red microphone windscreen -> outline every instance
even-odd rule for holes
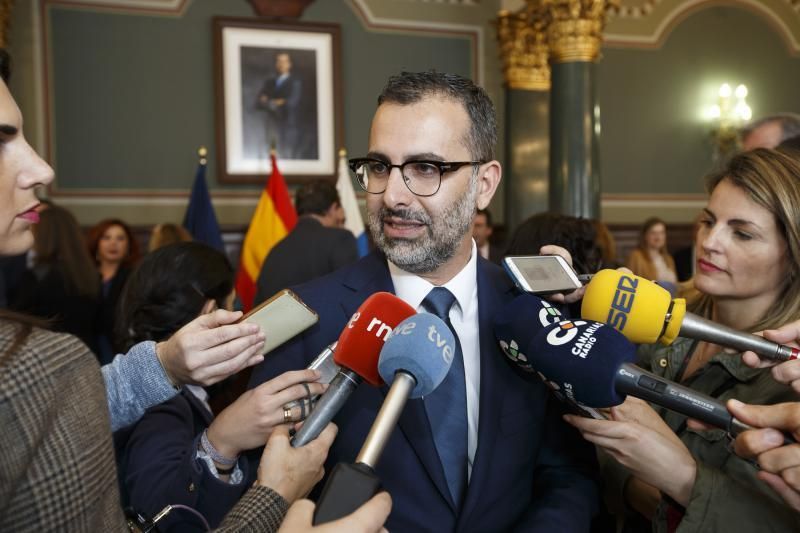
[[[333,360],[339,365],[355,372],[373,386],[380,386],[383,382],[378,372],[378,363],[380,352],[389,334],[395,326],[410,316],[416,314],[416,310],[395,295],[385,292],[378,292],[367,298],[353,315],[340,335]]]

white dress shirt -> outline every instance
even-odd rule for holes
[[[468,475],[470,476],[477,446],[479,414],[480,368],[480,342],[478,312],[477,273],[477,248],[473,239],[470,259],[463,269],[454,277],[443,285],[455,296],[456,301],[450,310],[449,317],[458,335],[463,354],[465,375],[468,431]],[[389,269],[396,295],[420,312],[426,311],[421,304],[424,299],[435,286],[421,277],[404,271],[388,260]]]

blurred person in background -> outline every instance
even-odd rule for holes
[[[53,205],[39,213],[40,220],[34,229],[33,263],[32,268],[24,273],[19,282],[11,308],[47,320],[48,328],[56,331],[71,333],[79,338],[96,353],[97,336],[95,326],[99,303],[99,276],[87,251],[83,234],[74,216],[62,207]]]
[[[675,286],[678,280],[674,260],[667,250],[667,231],[665,222],[655,216],[646,220],[641,229],[637,247],[632,251],[627,260],[625,266],[635,274],[650,280],[665,282]]]
[[[140,255],[138,243],[130,227],[120,219],[105,219],[90,229],[88,239],[89,251],[94,260],[101,277],[101,293],[97,327],[98,333],[97,348],[101,364],[107,364],[120,349],[114,338],[114,327],[118,300],[133,266],[138,262]]]
[[[472,234],[477,246],[478,252],[483,258],[500,265],[504,255],[502,250],[497,246],[489,241],[493,231],[493,226],[491,213],[486,209],[478,209],[473,220]]]
[[[181,242],[188,242],[193,240],[191,234],[182,226],[171,223],[162,223],[154,226],[151,232],[148,243],[148,251],[151,252],[161,247],[171,244]]]
[[[759,148],[775,148],[786,140],[796,136],[800,136],[800,115],[786,112],[767,116],[756,120],[745,126],[740,133],[742,150],[747,151]]]

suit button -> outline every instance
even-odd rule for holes
[[[667,359],[665,358],[663,358],[659,360],[659,363],[660,367],[665,368],[666,368],[667,364]]]

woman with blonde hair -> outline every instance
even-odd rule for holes
[[[779,497],[757,478],[758,466],[731,453],[725,430],[688,427],[686,417],[660,408],[654,410],[646,403],[629,397],[623,405],[611,408],[611,420],[588,420],[567,416],[585,437],[613,457],[605,463],[604,478],[613,493],[653,524],[652,531],[762,531],[768,519],[770,531],[798,531],[800,516],[784,506]],[[800,318],[800,162],[779,151],[760,149],[735,156],[724,169],[708,177],[707,184],[710,197],[702,216],[696,242],[696,272],[687,305],[692,312],[739,331],[754,332],[774,328]],[[679,338],[671,346],[641,345],[639,365],[669,380],[676,381],[718,399],[722,404],[731,398],[753,404],[774,404],[799,399],[790,386],[774,381],[768,368],[749,368],[740,355],[704,341]]]

